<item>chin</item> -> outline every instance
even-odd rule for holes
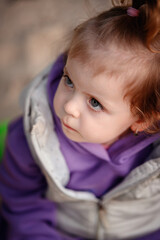
[[[82,138],[79,136],[74,136],[74,134],[67,132],[64,130],[63,131],[64,135],[69,139],[75,142],[82,142]]]
[[[79,142],[84,142],[82,139],[74,137],[71,137],[65,134],[67,138],[71,140],[72,141],[77,142],[81,143]]]

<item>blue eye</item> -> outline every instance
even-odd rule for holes
[[[89,101],[89,103],[91,107],[92,108],[97,111],[103,110],[103,106],[94,98],[91,98]]]
[[[64,76],[65,85],[71,88],[75,87],[74,86],[74,85],[68,76],[69,75],[64,75],[63,78]]]

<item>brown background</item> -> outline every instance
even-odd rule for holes
[[[33,77],[37,74],[58,56],[58,54],[62,52],[73,28],[78,24],[95,14],[110,7],[111,5],[111,0],[92,0],[88,1],[84,0],[0,0],[0,121],[5,120],[9,120],[14,118],[21,113],[19,105],[19,97],[20,93],[26,84],[33,79]]]

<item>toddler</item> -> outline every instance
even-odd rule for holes
[[[159,34],[160,26],[160,1],[133,1],[132,7],[122,6],[117,6],[90,19],[78,26],[74,31],[69,49],[57,59],[53,66],[49,67],[32,82],[24,96],[24,115],[10,124],[6,144],[6,149],[0,169],[0,192],[2,199],[1,218],[2,216],[1,235],[1,240],[82,240],[86,239],[109,240],[124,239],[145,240],[160,240],[160,234],[160,136],[159,132],[160,106],[160,38]]]

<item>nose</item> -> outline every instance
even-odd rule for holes
[[[79,104],[78,99],[77,99],[74,97],[72,98],[65,103],[64,108],[65,112],[70,115],[71,115],[75,118],[79,118],[80,114],[80,108]]]

